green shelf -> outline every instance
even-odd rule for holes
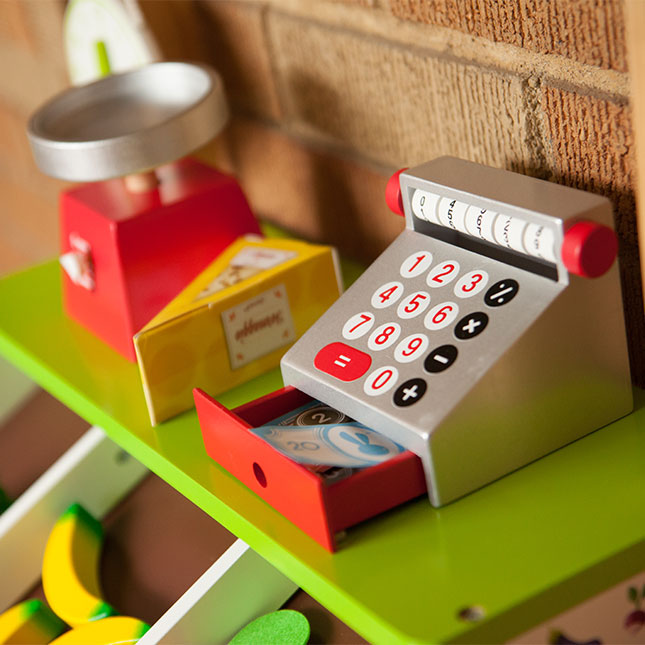
[[[371,642],[499,642],[645,568],[645,393],[636,390],[636,412],[444,508],[434,510],[425,499],[419,499],[350,530],[339,551],[331,555],[206,456],[195,412],[186,413],[155,428],[150,427],[137,368],[62,313],[58,263],[52,262],[0,280],[0,352],[71,409],[105,431],[117,443],[249,545]],[[279,372],[275,370],[218,398],[231,408],[282,386]],[[475,605],[482,607],[486,617],[476,624],[459,619],[460,610]]]

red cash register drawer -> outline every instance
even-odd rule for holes
[[[294,388],[286,387],[230,411],[200,389],[194,391],[197,412],[207,452],[218,463],[321,545],[332,552],[336,549],[335,534],[427,492],[422,464],[417,456],[407,451],[380,464],[359,470],[346,479],[328,482],[276,450],[268,443],[248,429],[260,426],[310,401],[310,397]]]

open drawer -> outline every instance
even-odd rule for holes
[[[310,397],[294,388],[286,387],[230,411],[200,389],[194,390],[197,412],[207,452],[218,463],[329,551],[336,550],[336,534],[426,492],[426,487],[422,464],[416,455],[407,451],[380,464],[363,469],[342,480],[329,482],[276,450],[263,439],[252,433],[249,429],[260,426],[310,401]]]

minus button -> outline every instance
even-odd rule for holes
[[[453,345],[443,345],[433,350],[426,358],[424,362],[424,369],[430,373],[438,373],[447,369],[456,361],[458,354],[457,348]]]

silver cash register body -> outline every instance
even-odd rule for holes
[[[445,156],[402,173],[399,180],[407,228],[369,268],[284,356],[281,364],[284,381],[393,439],[419,456],[424,466],[429,498],[434,507],[446,504],[632,411],[633,404],[617,261],[604,275],[591,279],[569,273],[560,253],[567,228],[580,219],[613,227],[611,203],[603,197],[525,176]]]

